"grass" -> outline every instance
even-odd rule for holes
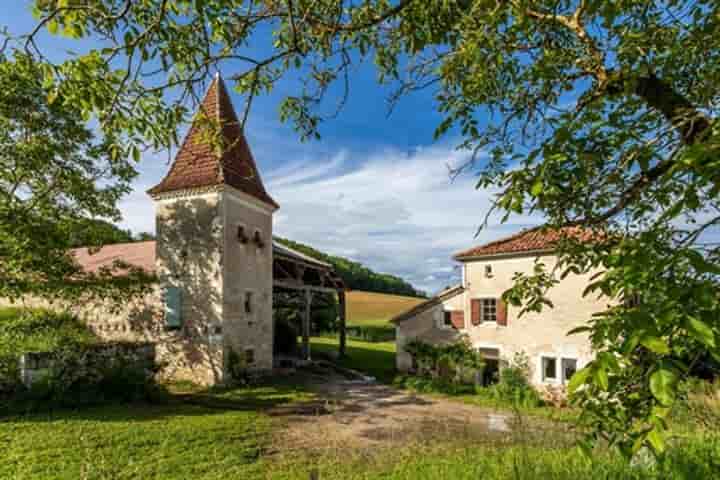
[[[251,410],[232,410],[185,404],[153,405],[139,404],[90,408],[79,411],[61,411],[0,420],[0,441],[3,459],[0,463],[0,478],[21,480],[68,479],[189,479],[243,478],[261,472],[258,461],[264,448],[269,444],[270,418]]]
[[[434,444],[426,442],[396,447],[374,454],[345,452],[319,459],[309,459],[298,465],[297,460],[292,467],[285,465],[278,468],[272,478],[295,479],[308,478],[308,472],[315,470],[318,478],[340,478],[353,480],[382,478],[388,480],[434,479],[438,478],[458,480],[470,479],[499,480],[511,479],[515,480],[548,479],[565,480],[648,479],[686,479],[717,478],[720,473],[720,437],[716,435],[707,437],[697,437],[676,445],[653,467],[635,467],[627,465],[618,454],[600,450],[590,461],[581,456],[575,448],[555,448],[549,438],[547,447],[530,447],[523,445],[500,446],[465,444],[460,441],[448,444]]]
[[[370,326],[393,327],[389,322],[390,319],[424,301],[426,299],[405,296],[359,291],[351,291],[347,293],[347,326]]]
[[[376,377],[380,382],[391,383],[395,375],[395,342],[368,342],[348,340],[346,347],[346,357],[338,361],[340,366],[357,370]],[[327,355],[335,354],[338,350],[338,340],[334,338],[314,337],[311,341],[311,351]]]

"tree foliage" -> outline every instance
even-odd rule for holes
[[[16,298],[30,294],[53,298],[72,298],[82,294],[101,293],[106,296],[137,290],[144,275],[131,269],[127,278],[115,279],[111,268],[92,274],[82,271],[69,253],[70,248],[79,245],[96,246],[107,240],[108,224],[94,217],[118,218],[116,201],[129,190],[129,182],[136,174],[129,160],[109,157],[102,143],[97,141],[84,123],[81,109],[65,98],[52,96],[53,85],[44,83],[38,65],[29,57],[18,53],[13,59],[0,58],[0,254],[0,297]]]
[[[57,85],[49,94],[79,108],[82,118],[96,117],[114,152],[136,153],[141,145],[160,146],[175,142],[176,125],[187,117],[187,100],[196,97],[210,71],[224,63],[232,69],[235,88],[250,102],[293,71],[304,82],[301,89],[284,100],[280,116],[293,122],[302,137],[314,137],[324,116],[324,95],[335,82],[348,88],[353,63],[371,57],[377,66],[378,80],[398,85],[393,101],[416,89],[432,88],[443,119],[436,132],[460,134],[462,146],[487,159],[467,166],[479,170],[479,187],[494,187],[499,193],[494,207],[507,214],[529,212],[542,215],[551,227],[579,225],[593,230],[594,242],[562,242],[559,267],[531,281],[518,279],[518,287],[507,298],[542,309],[543,283],[550,285],[554,274],[596,273],[588,294],[603,293],[611,305],[587,326],[598,358],[573,379],[574,394],[598,432],[630,455],[644,444],[662,452],[665,414],[674,400],[677,381],[691,369],[694,357],[719,354],[718,245],[711,242],[720,218],[717,108],[720,79],[720,7],[716,1],[584,0],[365,0],[358,2],[335,0],[35,0],[38,28],[76,38],[94,38],[104,47],[42,68],[47,82]],[[43,59],[35,32],[6,42]],[[624,302],[639,293],[641,302]]]

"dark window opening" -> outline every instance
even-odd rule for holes
[[[452,326],[452,312],[448,311],[444,311],[443,314],[443,322],[444,326]]]
[[[543,380],[552,380],[557,379],[557,362],[556,358],[550,357],[542,357],[542,368]]]
[[[247,365],[251,365],[255,362],[254,351],[253,349],[246,349],[245,352],[245,360]]]
[[[246,313],[252,313],[252,292],[246,292],[245,296],[244,307]]]

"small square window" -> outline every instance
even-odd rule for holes
[[[248,291],[245,294],[244,308],[246,313],[252,313],[253,306],[252,303],[253,297],[253,293]]]
[[[562,374],[562,379],[563,383],[568,382],[577,370],[577,360],[569,358],[564,358],[561,360]]]
[[[542,377],[543,381],[548,380],[557,380],[557,359],[552,357],[542,357]]]
[[[245,352],[245,360],[247,365],[249,365],[253,364],[255,360],[254,355],[254,350],[252,349],[246,349]]]
[[[481,316],[482,322],[497,322],[497,304],[496,299],[492,299],[482,299],[481,308]]]
[[[486,278],[487,277],[492,277],[492,266],[490,265],[486,265],[484,269]]]

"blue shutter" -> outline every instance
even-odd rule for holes
[[[181,313],[182,307],[182,297],[180,288],[172,286],[167,286],[164,291],[165,313],[165,324],[167,328],[177,329],[182,327],[182,317]]]

